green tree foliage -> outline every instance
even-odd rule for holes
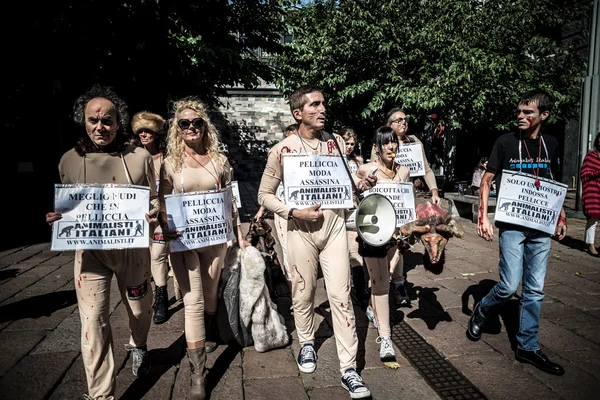
[[[329,113],[334,115],[335,125],[345,124],[377,126],[383,122],[382,114],[394,106],[402,106],[412,114],[423,115],[433,112],[440,114],[455,128],[472,131],[485,127],[504,129],[512,118],[509,114],[520,94],[527,90],[540,87],[548,90],[557,98],[558,118],[566,118],[576,113],[579,99],[580,79],[585,73],[585,61],[573,47],[561,45],[561,26],[579,17],[589,2],[582,0],[344,0],[335,1],[315,0],[288,16],[294,38],[277,60],[280,86],[286,93],[301,84],[311,83],[324,87],[329,98]]]
[[[279,52],[281,45],[281,35],[284,30],[283,15],[290,0],[205,0],[201,1],[113,0],[66,0],[57,2],[11,2],[11,12],[4,13],[3,32],[5,61],[2,88],[11,106],[7,114],[11,124],[18,124],[23,106],[33,99],[59,106],[62,115],[77,95],[96,82],[115,86],[127,99],[133,112],[148,108],[166,114],[167,101],[184,95],[198,95],[210,103],[224,93],[224,87],[234,85],[249,87],[257,86],[261,79],[272,80],[271,68],[256,57],[253,49],[260,48],[269,53]]]

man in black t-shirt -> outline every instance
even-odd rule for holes
[[[517,334],[517,346],[515,357],[518,361],[531,364],[545,372],[557,375],[564,375],[564,369],[559,365],[551,361],[540,349],[538,338],[539,324],[547,262],[551,244],[550,234],[529,228],[497,221],[496,226],[499,230],[499,270],[500,280],[482,300],[475,306],[467,327],[467,337],[475,342],[481,338],[482,330],[487,316],[509,300],[516,292],[522,279],[522,297],[520,301],[520,325]],[[552,179],[559,163],[558,146],[556,139],[550,136],[542,136],[540,130],[544,121],[548,118],[553,104],[551,96],[543,91],[534,91],[523,94],[515,111],[519,132],[506,134],[497,139],[489,159],[486,171],[481,181],[479,215],[477,231],[479,235],[489,241],[493,240],[493,226],[488,217],[488,201],[491,182],[495,175],[499,199],[500,197],[502,169],[518,171],[535,176],[535,186],[539,189],[540,183],[538,177]],[[555,235],[560,241],[566,234],[567,229],[564,208],[560,210]]]

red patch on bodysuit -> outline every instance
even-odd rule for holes
[[[301,293],[305,288],[305,284],[306,284],[304,279],[300,273],[299,272],[296,265],[292,266],[300,278],[298,282],[298,283],[302,285],[303,286],[299,289]]]
[[[280,153],[279,161],[281,164],[282,160],[282,157],[283,155],[291,152],[291,149],[287,146],[283,146]]]
[[[331,139],[327,141],[327,149],[329,154],[332,154],[334,149],[336,148],[336,146],[333,140],[332,141]]]

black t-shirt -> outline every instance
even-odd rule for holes
[[[527,139],[521,140],[521,155],[519,151],[520,132],[504,134],[497,139],[488,160],[487,171],[491,172],[495,174],[495,181],[498,192],[497,197],[500,197],[500,183],[502,176],[502,170],[520,171],[524,173],[535,175],[550,179],[557,173],[560,162],[558,150],[558,142],[553,136],[547,135],[540,135],[535,139]],[[508,224],[497,222],[496,226],[500,228],[509,228]]]

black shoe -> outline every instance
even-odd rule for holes
[[[477,341],[481,338],[483,326],[485,322],[486,318],[480,311],[480,302],[475,307],[471,316],[468,323],[468,327],[466,333],[469,340],[473,341]]]
[[[404,285],[396,285],[395,290],[395,303],[397,308],[402,307],[409,307],[411,304],[411,300],[409,296],[407,294],[406,289]]]
[[[217,324],[216,315],[217,314],[213,315],[205,313],[205,321],[204,319],[206,336],[205,343],[205,349],[208,354],[214,352],[219,345],[220,341],[220,337]]]
[[[531,364],[542,371],[555,375],[563,375],[565,371],[564,371],[563,367],[556,363],[550,361],[546,355],[540,349],[532,351],[528,351],[517,348],[515,355],[516,360],[522,363],[527,363]]]
[[[154,309],[153,322],[156,324],[161,324],[167,321],[168,317],[168,298],[167,285],[163,286],[155,286],[155,296],[153,308]]]

